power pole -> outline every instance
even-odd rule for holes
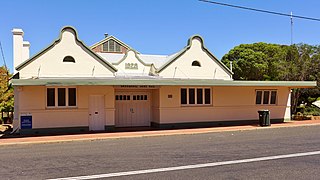
[[[291,46],[293,43],[293,14],[292,11],[290,15],[292,16],[290,16],[291,24]]]

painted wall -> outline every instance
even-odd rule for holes
[[[149,74],[150,68],[152,66],[142,63],[142,61],[140,60],[138,60],[138,58],[135,52],[131,50],[130,49],[119,64],[113,64],[118,70],[116,73],[116,75],[122,75],[124,76],[129,75],[144,76]],[[126,64],[134,65],[134,67],[128,68],[126,68]]]
[[[84,48],[76,41],[75,35],[73,31],[68,29],[63,31],[61,37],[61,41],[52,48],[32,62],[19,71],[20,73],[20,78],[43,77],[101,77],[114,77],[113,73],[107,68],[105,64],[100,62],[97,58],[93,56]],[[64,57],[71,56],[75,59],[75,63],[69,62],[63,62]]]
[[[24,31],[23,33],[22,29],[14,29],[12,30],[13,36],[13,66],[16,67],[21,63],[23,62],[23,39]],[[17,72],[14,67],[14,73],[16,73]]]
[[[159,89],[153,89],[151,95],[152,93],[152,104],[151,102],[152,116],[151,121],[153,122],[160,123],[160,93]]]
[[[261,109],[270,109],[270,119],[290,119],[290,89],[285,87],[278,88],[262,87],[212,87],[212,105],[204,106],[180,106],[180,87],[175,86],[171,87],[160,87],[160,123],[174,123],[197,122],[201,122],[233,120],[258,120],[258,115],[257,111]],[[255,105],[255,89],[261,89],[265,90],[270,89],[277,89],[277,105]],[[168,99],[168,95],[172,95],[172,99]]]
[[[33,128],[46,128],[69,127],[73,127],[88,126],[89,95],[104,95],[105,99],[105,123],[108,127],[114,125],[114,114],[115,110],[114,105],[114,90],[112,86],[77,86],[77,108],[46,108],[46,86],[25,86],[21,88],[19,93],[20,97],[19,101],[20,115],[30,113],[32,114],[33,122]]]
[[[191,41],[191,46],[189,50],[188,50],[181,56],[163,70],[158,74],[165,78],[185,78],[208,79],[217,79],[230,80],[231,78],[229,74],[202,49],[202,44],[200,38],[192,38]],[[202,67],[192,66],[192,61],[198,61]]]
[[[220,121],[243,120],[258,120],[258,115],[257,111],[261,109],[270,109],[270,119],[290,119],[290,89],[286,87],[271,88],[269,87],[212,87],[212,105],[202,106],[180,106],[180,87],[176,86],[163,86],[158,89],[151,90],[152,98],[151,110],[152,122],[163,124],[172,123],[201,122]],[[20,88],[19,93],[19,103],[20,115],[31,113],[33,118],[33,128],[44,128],[73,127],[88,126],[89,95],[104,95],[105,99],[105,126],[111,126],[115,125],[115,89],[111,86],[77,86],[77,108],[46,108],[46,86],[25,86]],[[277,105],[255,105],[255,92],[257,89],[262,90],[277,90]]]

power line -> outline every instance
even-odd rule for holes
[[[315,18],[303,16],[289,14],[283,13],[272,11],[259,9],[248,7],[235,5],[229,4],[218,2],[206,0],[199,0],[199,1],[207,3],[215,4],[225,6],[241,9],[249,10],[259,12],[271,14],[275,15],[284,16],[292,18],[292,17],[296,18],[309,20],[316,21],[320,21],[320,19],[319,18]]]
[[[6,63],[3,50],[1,43],[1,40],[0,42],[0,47],[1,51],[4,64],[5,68],[7,69]]]

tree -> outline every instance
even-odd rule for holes
[[[222,62],[229,67],[230,61],[234,62],[233,63],[234,80],[268,80],[301,81],[316,81],[320,82],[320,46],[313,46],[305,44],[299,44],[290,46],[264,43],[255,43],[253,44],[244,44],[237,46],[231,50],[222,58]],[[295,115],[297,105],[301,103],[304,100],[308,99],[308,100],[315,99],[320,96],[320,91],[318,87],[314,89],[293,89],[291,96],[291,112]],[[310,99],[310,96],[314,97]]]
[[[9,80],[11,76],[6,68],[7,67],[1,66],[0,69],[0,109],[1,113],[6,112],[13,112],[14,104],[13,89],[11,85],[9,84]]]
[[[242,44],[236,47],[231,50],[227,54],[223,56],[222,61],[226,66],[230,67],[230,60],[233,64],[234,80],[276,80],[278,76],[277,68],[282,59],[284,59],[286,54],[285,50],[282,46],[275,44],[270,44],[259,42],[261,43],[247,44]]]

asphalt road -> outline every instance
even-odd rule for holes
[[[72,142],[43,144],[0,146],[0,179],[45,179],[104,174],[122,172],[181,166],[229,161],[298,153],[320,151],[320,126],[301,127],[272,129],[268,128],[257,130],[187,135],[114,139],[79,142]],[[113,179],[229,179],[320,179],[320,154],[316,155],[269,160],[200,168],[124,176],[117,177]]]

